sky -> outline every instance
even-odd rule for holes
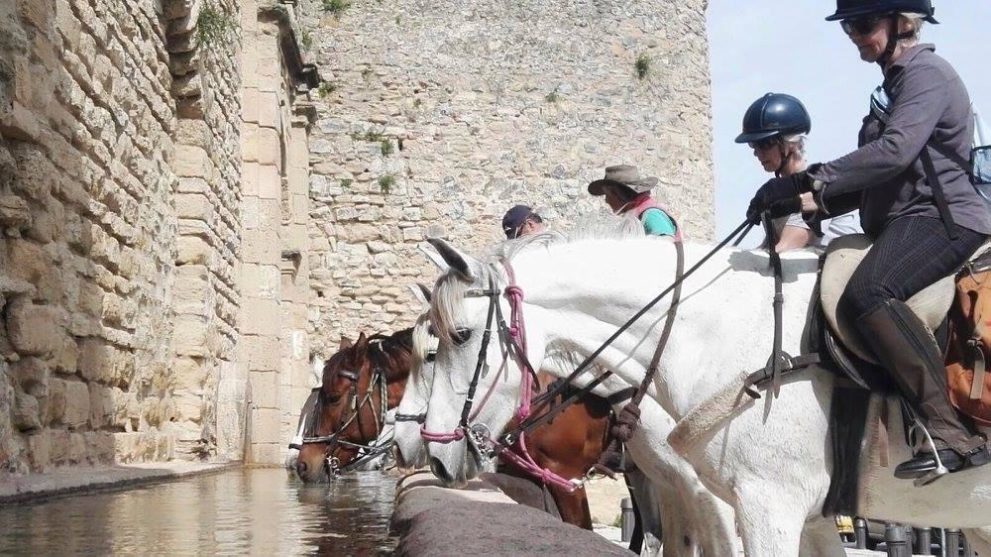
[[[813,125],[807,143],[807,162],[825,162],[854,150],[862,117],[867,113],[870,92],[882,81],[878,66],[863,62],[837,22],[826,22],[823,18],[835,11],[835,0],[710,0],[707,14],[710,58],[713,128],[713,155],[716,185],[716,240],[721,239],[741,223],[752,193],[771,176],[764,172],[748,147],[733,142],[741,130],[743,113],[754,100],[768,92],[788,93],[800,98],[810,113]],[[991,121],[991,42],[991,0],[945,0],[933,2],[940,25],[925,25],[921,41],[936,44],[936,52],[951,62],[962,77],[975,104],[986,122]],[[758,235],[752,232],[745,245],[755,245]]]

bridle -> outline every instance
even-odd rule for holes
[[[350,471],[388,451],[393,443],[391,438],[379,440],[385,425],[385,416],[388,409],[388,389],[384,371],[376,365],[372,371],[368,387],[359,401],[358,385],[360,373],[350,370],[339,370],[336,375],[350,381],[349,396],[350,413],[331,434],[322,436],[313,435],[322,412],[324,403],[322,393],[318,395],[313,409],[304,428],[302,440],[298,443],[290,443],[290,448],[301,450],[305,445],[318,444],[327,444],[325,452],[325,464],[331,477]],[[369,406],[374,418],[375,440],[372,444],[357,443],[345,438],[345,431],[356,421],[359,431],[364,431],[361,414],[365,406]],[[357,448],[358,456],[342,466],[337,454],[340,448]],[[380,398],[377,408],[373,399],[377,388]],[[317,387],[312,391],[320,391],[323,387]]]
[[[421,436],[425,441],[445,444],[467,439],[470,447],[479,456],[490,458],[498,456],[547,484],[554,484],[571,492],[583,486],[585,479],[579,480],[566,479],[537,464],[527,450],[525,432],[521,432],[508,443],[492,437],[490,429],[481,422],[471,423],[484,406],[497,383],[495,381],[476,409],[474,405],[479,380],[485,376],[486,358],[493,328],[498,332],[500,343],[508,355],[515,360],[521,373],[520,397],[516,413],[517,420],[525,420],[530,416],[533,388],[536,381],[536,374],[526,355],[526,337],[522,311],[523,290],[515,283],[515,276],[508,260],[502,260],[510,282],[502,293],[496,286],[493,272],[490,277],[488,290],[468,290],[465,297],[488,297],[489,301],[482,341],[458,425],[450,432],[431,432],[421,425]],[[500,294],[506,295],[511,307],[510,326],[505,322],[499,300]]]

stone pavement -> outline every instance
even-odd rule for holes
[[[198,474],[218,472],[241,466],[241,463],[200,463],[181,461],[149,463],[107,466],[63,468],[46,473],[17,476],[7,475],[0,478],[0,504],[6,504],[83,492],[104,491],[122,489],[158,482],[182,478]]]

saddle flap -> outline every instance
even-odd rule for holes
[[[877,360],[860,337],[854,322],[855,316],[840,315],[838,308],[840,299],[852,275],[871,247],[871,240],[864,234],[853,234],[836,238],[828,246],[822,271],[820,294],[822,306],[827,323],[840,342],[858,357],[868,362],[877,364]],[[931,330],[935,330],[946,316],[954,297],[954,276],[948,276],[927,287],[908,300],[907,304],[927,326]]]

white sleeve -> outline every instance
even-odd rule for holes
[[[809,230],[810,228],[808,224],[804,221],[800,213],[796,213],[788,215],[786,223],[785,221],[785,226],[790,226],[797,227],[802,229]]]

